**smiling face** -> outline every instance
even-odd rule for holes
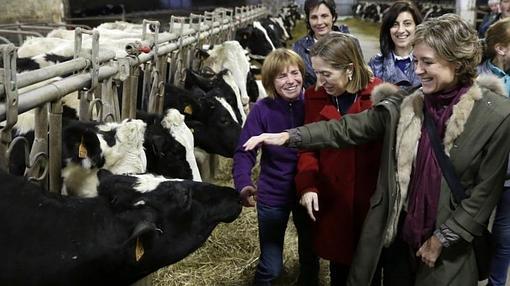
[[[318,39],[323,36],[327,34],[332,30],[333,24],[333,16],[331,12],[328,7],[324,4],[320,4],[320,5],[310,10],[309,19],[309,23],[312,30],[314,34],[314,37]]]
[[[274,85],[276,93],[281,97],[287,100],[292,100],[297,98],[300,94],[302,90],[302,86],[303,80],[302,75],[297,65],[290,65],[285,68],[278,74],[274,80]]]
[[[410,52],[412,48],[411,45],[412,39],[413,41],[416,25],[411,12],[405,11],[399,14],[390,30],[391,38],[395,46],[395,53],[400,56],[407,56]]]
[[[504,18],[510,17],[510,0],[502,0],[500,3],[501,17]]]
[[[348,77],[352,72],[352,67],[348,67],[344,69],[339,69],[335,68],[318,56],[312,56],[311,60],[313,68],[317,77],[317,87],[323,86],[327,94],[334,96],[338,96],[344,93],[346,90],[347,85],[349,81]]]
[[[455,63],[449,62],[438,56],[435,50],[423,42],[420,42],[415,45],[413,53],[416,74],[421,78],[422,90],[424,94],[430,94],[435,93],[453,88],[457,84],[456,71],[456,67]]]

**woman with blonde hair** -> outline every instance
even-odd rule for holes
[[[372,95],[381,99],[373,108],[361,113],[345,116],[341,120],[322,121],[280,133],[256,135],[245,143],[245,149],[250,150],[261,143],[293,146],[301,148],[343,148],[383,138],[381,162],[376,191],[370,201],[370,206],[349,274],[348,286],[369,286],[379,263],[383,268],[384,285],[448,286],[476,286],[480,277],[472,239],[483,234],[490,216],[502,194],[510,147],[510,102],[503,96],[504,92],[495,78],[475,82],[477,64],[481,61],[481,50],[476,31],[456,14],[446,14],[417,25],[413,53],[417,76],[421,78],[422,87],[409,96],[403,97],[396,87],[388,84],[381,85]]]
[[[296,177],[296,185],[301,204],[305,206],[313,223],[312,239],[315,253],[329,262],[331,285],[345,285],[352,258],[369,204],[369,199],[375,189],[379,164],[380,148],[379,144],[366,144],[346,149],[302,150],[299,154],[298,169]],[[305,90],[305,123],[341,119],[344,115],[362,112],[372,106],[370,94],[374,87],[383,81],[374,77],[365,62],[357,44],[357,40],[351,35],[338,32],[329,32],[310,48],[310,55],[313,67],[317,77],[317,84]]]
[[[257,101],[250,112],[241,133],[238,147],[233,156],[233,175],[235,187],[240,193],[241,199],[244,206],[257,208],[257,212],[259,231],[260,254],[253,285],[270,285],[280,275],[283,268],[283,244],[288,220],[291,212],[298,234],[298,248],[300,264],[300,275],[297,283],[304,285],[316,285],[318,281],[318,261],[312,253],[311,249],[308,226],[304,209],[297,203],[294,179],[297,161],[297,150],[284,147],[265,146],[260,149],[262,153],[260,159],[260,173],[256,185],[252,180],[251,174],[256,162],[258,149],[246,151],[242,146],[248,138],[267,132],[279,132],[302,125],[304,112],[302,87],[304,70],[304,64],[301,58],[292,50],[280,48],[273,51],[266,58],[262,67],[262,82],[268,97]]]

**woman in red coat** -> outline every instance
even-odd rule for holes
[[[313,231],[314,248],[318,256],[330,261],[331,285],[345,285],[349,269],[363,222],[369,206],[369,200],[376,186],[379,165],[380,145],[375,142],[348,149],[322,149],[318,151],[300,151],[296,184],[301,204],[306,208],[313,222]],[[357,113],[371,107],[370,92],[382,81],[374,76],[364,61],[356,39],[348,34],[334,33],[326,40],[313,46],[310,51],[312,65],[317,76],[316,86],[309,87],[305,93],[305,123],[326,120],[339,120],[344,114]]]

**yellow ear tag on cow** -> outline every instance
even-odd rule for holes
[[[138,237],[136,241],[135,254],[135,258],[137,262],[141,259],[144,254],[144,250],[143,245],[139,238]]]
[[[191,105],[187,105],[184,109],[184,113],[191,115],[192,115],[193,110],[192,109]]]
[[[79,158],[83,158],[82,159],[87,157],[87,150],[83,142],[83,138],[82,136],[81,142],[79,146],[78,155]]]

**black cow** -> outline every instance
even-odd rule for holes
[[[93,198],[67,197],[47,192],[22,178],[0,171],[1,186],[0,191],[0,220],[2,227],[0,234],[0,250],[4,258],[0,264],[0,285],[37,286],[53,286],[128,285],[164,266],[177,262],[201,246],[218,223],[234,221],[242,210],[237,192],[230,188],[189,181],[171,181],[154,178],[159,183],[151,185],[147,178],[113,175],[100,171],[99,197]]]

